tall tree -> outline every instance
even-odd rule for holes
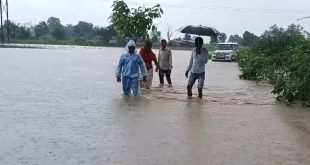
[[[118,34],[118,37],[123,40],[127,38],[127,37],[136,39],[141,38],[147,38],[148,36],[148,31],[154,28],[153,24],[153,20],[157,18],[160,18],[163,13],[163,11],[158,3],[157,5],[156,5],[150,8],[146,8],[145,6],[141,6],[136,9],[135,8],[129,9],[128,5],[122,0],[115,0],[114,2],[113,0],[112,10],[112,14],[109,18],[112,23],[115,27]]]
[[[169,43],[173,34],[174,34],[173,29],[173,27],[171,25],[167,24],[167,34],[166,32],[167,36],[168,43]]]
[[[94,32],[96,36],[99,40],[104,42],[107,43],[114,37],[116,37],[116,32],[113,26],[114,25],[110,25],[110,26],[103,28],[105,27],[96,27],[94,28]]]
[[[86,22],[82,21],[78,21],[80,22],[78,24],[74,26],[73,30],[74,34],[77,38],[84,38],[88,39],[92,38],[94,30],[93,28],[93,24],[91,23]]]
[[[72,24],[68,24],[64,27],[65,29],[65,35],[67,39],[74,39],[75,35],[74,37],[74,31],[73,33],[74,26]]]
[[[7,22],[7,19],[4,23],[4,26],[10,25],[10,38],[13,40],[26,39],[30,39],[31,35],[31,29],[29,27],[14,23],[9,20]],[[7,36],[6,36],[7,38],[9,37]]]
[[[47,35],[49,33],[49,29],[47,23],[43,21],[42,20],[39,24],[34,27],[34,31],[36,38],[41,38],[43,36]]]
[[[49,17],[47,21],[48,26],[50,30],[51,31],[57,27],[58,27],[62,26],[59,18],[53,17]]]
[[[210,42],[211,44],[215,44],[218,43],[218,37],[210,37]]]
[[[243,46],[249,46],[255,43],[259,38],[258,36],[257,36],[253,33],[246,31],[243,33]]]
[[[20,25],[18,29],[19,35],[16,37],[19,39],[30,39],[31,35],[31,29],[29,27],[23,26]]]
[[[48,24],[49,30],[52,36],[57,39],[65,39],[65,29],[63,25],[61,23],[59,19],[59,18],[54,17],[50,17],[47,22]]]
[[[226,33],[221,33],[220,37],[219,38],[219,42],[223,42],[222,43],[226,42],[227,37]]]
[[[51,32],[51,35],[55,38],[59,40],[61,40],[65,39],[65,30],[63,26],[59,27],[54,28]]]
[[[243,38],[238,35],[231,35],[228,40],[228,42],[235,42],[239,44],[242,44],[243,42]]]

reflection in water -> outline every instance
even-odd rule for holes
[[[143,97],[128,96],[124,95],[123,95],[120,101],[120,106],[121,110],[123,108],[129,108],[142,107],[147,104],[147,100]]]

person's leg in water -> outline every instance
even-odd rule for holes
[[[151,69],[147,71],[147,81],[145,83],[145,87],[146,89],[150,89],[152,85],[153,75],[153,69]]]
[[[140,84],[140,88],[145,88],[145,83],[142,78],[142,77],[139,78]]]
[[[139,78],[134,78],[130,79],[132,80],[130,85],[132,86],[130,86],[133,93],[133,96],[140,96],[141,95],[140,88],[140,82]]]
[[[203,94],[202,93],[202,89],[204,89],[199,87],[198,90],[198,97],[201,98],[202,98]]]
[[[130,89],[131,91],[131,84],[130,86],[131,82],[131,78],[127,77],[123,77],[122,80],[123,91],[124,95],[129,96],[131,93]]]
[[[190,73],[189,79],[188,83],[187,88],[188,97],[192,97],[192,88],[195,83],[197,79],[196,74],[194,73]]]
[[[166,70],[165,73],[166,79],[170,87],[172,86],[171,77],[171,70],[169,69],[170,70]]]
[[[204,84],[205,77],[205,73],[201,73],[199,74],[198,83],[198,94],[199,92],[198,97],[201,98],[202,98],[203,95],[202,92]]]
[[[164,70],[159,70],[159,76],[160,86],[163,86],[164,84]]]
[[[188,84],[187,87],[187,91],[188,97],[192,97],[192,89],[193,85]]]

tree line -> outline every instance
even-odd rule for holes
[[[62,24],[59,18],[54,17],[50,17],[47,21],[42,21],[35,25],[23,24],[13,22],[9,20],[4,22],[4,28],[9,22],[10,32],[10,37],[12,41],[25,40],[44,40],[48,39],[57,40],[87,40],[98,41],[106,43],[114,37],[116,36],[116,32],[112,25],[105,27],[95,26],[91,23],[83,21],[80,21],[75,25],[70,24],[66,25]],[[6,27],[4,29],[4,34],[7,39],[6,32]]]
[[[51,17],[46,21],[42,21],[35,25],[17,23],[12,21],[5,21],[4,27],[10,26],[10,37],[13,42],[25,40],[52,40],[59,41],[66,40],[85,41],[89,41],[106,44],[111,40],[116,40],[121,43],[129,39],[141,40],[149,39],[155,42],[160,42],[161,34],[153,23],[153,19],[160,18],[163,11],[159,4],[152,7],[141,6],[137,8],[129,8],[125,2],[121,0],[114,0],[112,6],[112,15],[109,17],[110,25],[106,27],[95,26],[91,23],[83,21],[80,21],[75,25],[70,24],[66,25],[62,24],[59,18]],[[4,35],[7,35],[6,28],[3,28],[4,31]],[[5,37],[7,41],[8,36]]]

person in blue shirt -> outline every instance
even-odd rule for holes
[[[196,47],[192,52],[189,65],[188,66],[185,74],[186,78],[188,78],[189,71],[190,73],[188,84],[187,86],[188,96],[190,99],[192,96],[192,88],[196,81],[197,79],[198,81],[198,97],[201,98],[202,98],[202,91],[204,83],[205,77],[205,65],[207,64],[208,60],[208,53],[207,49],[202,47],[203,45],[203,40],[201,37],[197,37],[195,40],[195,45]]]
[[[143,78],[143,81],[146,82],[147,73],[146,68],[146,67],[142,58],[139,54],[137,54],[135,50],[136,46],[135,41],[131,40],[127,43],[126,48],[126,50],[122,55],[119,61],[119,63],[117,67],[116,75],[117,81],[118,83],[122,82],[123,89],[124,95],[131,95],[131,90],[133,95],[133,96],[137,96],[141,95],[140,88],[140,83],[139,81],[140,73]]]

